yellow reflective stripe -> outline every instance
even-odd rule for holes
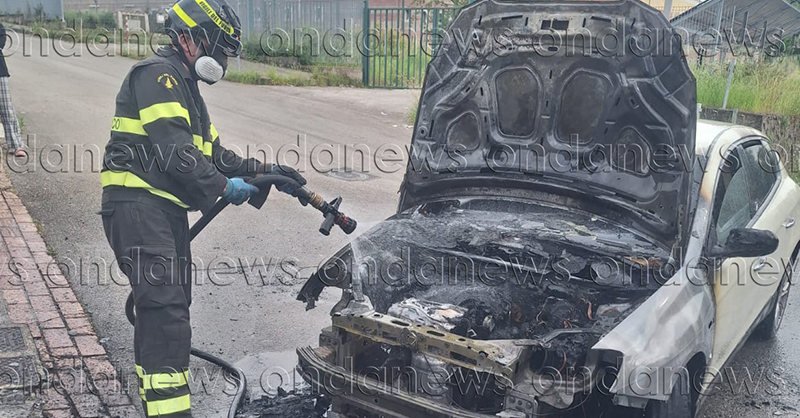
[[[134,188],[142,188],[155,195],[169,200],[181,207],[186,208],[190,207],[175,196],[165,191],[153,187],[136,175],[130,172],[121,172],[105,171],[101,173],[101,183],[102,187],[111,186],[120,186]],[[141,370],[137,365],[137,373],[141,373]]]
[[[179,17],[191,28],[197,26],[197,24],[177,3],[173,5],[173,9],[177,15]]]
[[[141,121],[137,119],[128,118],[115,116],[112,120],[112,125],[111,130],[117,132],[128,133],[147,136],[147,134],[142,125]]]
[[[142,125],[146,125],[159,119],[164,118],[169,118],[182,117],[186,120],[187,124],[191,125],[189,114],[188,110],[183,107],[179,102],[166,102],[164,103],[158,103],[150,106],[144,109],[140,110],[140,118]]]
[[[190,394],[186,394],[175,398],[145,402],[148,416],[155,416],[166,415],[188,410],[191,409]]]
[[[210,132],[212,140],[212,142],[216,141],[217,140],[219,136],[218,132],[213,124],[211,124],[210,127]]]
[[[135,369],[140,382],[139,389],[139,394],[142,401],[145,401],[145,390],[143,386],[143,377],[144,375],[142,367],[138,365],[135,365]]]
[[[193,143],[203,154],[207,156],[211,156],[212,152],[213,146],[211,142],[204,142],[203,137],[199,135],[193,135]]]
[[[144,390],[156,390],[168,388],[173,388],[183,386],[188,384],[188,370],[180,373],[167,373],[145,374],[143,378],[144,386]]]
[[[234,34],[234,28],[226,22],[222,20],[206,1],[202,0],[196,0],[196,2],[200,7],[209,17],[214,23],[224,31],[229,34]]]

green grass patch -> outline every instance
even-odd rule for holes
[[[408,124],[413,125],[415,124],[417,117],[419,106],[419,97],[416,97],[411,105],[407,119]]]
[[[358,40],[349,33],[343,33],[334,40],[328,40],[327,45],[322,35],[327,31],[309,27],[298,29],[296,35],[293,31],[288,38],[282,40],[278,35],[262,39],[250,39],[243,42],[242,58],[254,62],[258,62],[290,68],[313,66],[360,67],[362,58],[355,44]]]
[[[749,112],[788,115],[800,115],[800,63],[795,59],[789,58],[760,63],[743,61],[736,64],[727,105],[729,109],[738,109]],[[720,64],[696,68],[694,74],[697,80],[697,90],[698,102],[704,106],[721,108],[723,103],[726,89],[729,68],[727,64]]]
[[[103,11],[86,11],[64,10],[64,19],[68,24],[72,24],[74,22],[81,22],[82,27],[91,29],[98,28],[103,28],[112,29],[116,27],[116,21],[113,12]]]
[[[360,87],[362,87],[361,80],[354,79],[341,72],[321,70],[314,70],[309,77],[297,76],[288,76],[280,75],[274,70],[264,73],[250,70],[252,71],[230,71],[226,74],[225,79],[231,81],[245,84],[264,85],[299,86],[299,87],[310,86]]]
[[[229,81],[245,84],[255,84],[257,85],[266,84],[266,81],[262,82],[263,74],[259,72],[255,71],[228,71],[224,78]]]

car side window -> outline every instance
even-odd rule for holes
[[[775,159],[775,155],[760,141],[754,141],[743,145],[743,156],[748,175],[748,188],[749,192],[751,208],[754,214],[763,206],[773,187],[777,184],[779,177],[779,166]]]
[[[713,221],[715,236],[715,244],[724,245],[732,229],[745,227],[751,218],[750,199],[746,176],[746,172],[741,160],[739,149],[736,148],[726,156],[720,169],[719,177],[714,198],[714,215]]]

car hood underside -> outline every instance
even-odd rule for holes
[[[554,184],[582,191],[593,196],[605,196],[635,207],[665,242],[675,242],[686,219],[685,205],[689,195],[689,177],[686,165],[694,159],[696,108],[696,83],[683,56],[681,42],[660,12],[635,0],[604,2],[491,1],[479,1],[464,7],[448,29],[444,44],[428,66],[412,140],[412,152],[401,199],[402,210],[441,192],[440,181],[473,173],[522,177],[530,182]]]

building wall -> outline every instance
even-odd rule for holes
[[[174,4],[174,0],[82,0],[63,0],[64,6],[64,10],[71,10],[82,11],[91,10],[114,11],[146,11],[164,9]]]
[[[672,5],[673,8],[678,7],[693,7],[700,3],[700,1],[690,0],[673,0]],[[641,0],[641,1],[654,7],[663,9],[666,0]]]
[[[701,1],[691,0],[672,0],[672,12],[670,18],[675,17],[681,14],[698,5]],[[665,4],[665,0],[639,0],[644,3],[649,5],[659,10],[663,11]]]
[[[27,17],[61,18],[61,5],[60,0],[0,0],[0,15],[24,15]],[[43,16],[37,16],[37,12],[43,14]]]

